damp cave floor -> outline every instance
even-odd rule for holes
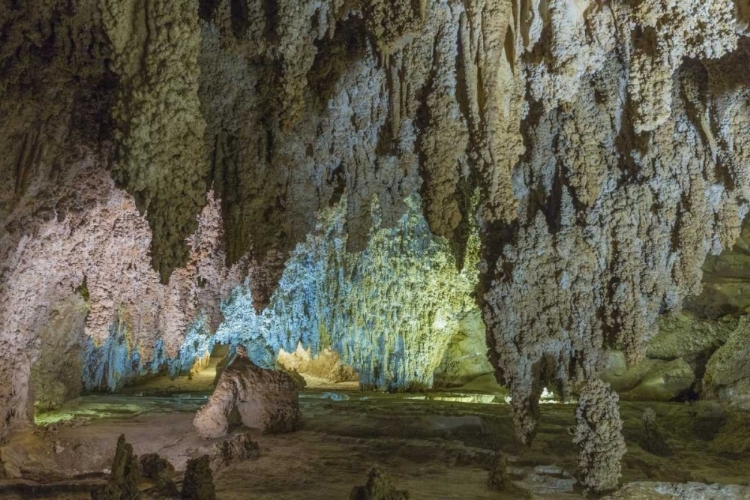
[[[253,436],[261,445],[261,458],[226,467],[214,475],[218,500],[275,499],[347,499],[353,486],[365,483],[369,468],[376,463],[388,472],[397,488],[409,490],[412,499],[484,499],[517,498],[486,489],[487,467],[495,449],[500,449],[512,457],[509,465],[516,481],[540,499],[582,498],[570,475],[576,471],[576,447],[571,441],[575,404],[544,404],[538,434],[530,449],[515,439],[509,405],[473,403],[477,396],[468,394],[394,395],[353,391],[327,392],[319,389],[302,391],[300,399],[304,427],[294,434]],[[209,393],[196,392],[155,395],[141,392],[124,395],[94,395],[81,398],[76,405],[38,418],[39,431],[15,438],[1,448],[4,459],[24,463],[24,476],[44,481],[84,474],[94,477],[110,467],[117,436],[123,432],[137,454],[157,452],[183,470],[187,459],[204,454],[213,443],[199,439],[192,427],[193,414],[205,401]],[[747,485],[750,480],[750,439],[742,431],[748,423],[732,424],[710,403],[620,403],[628,452],[623,461],[623,482],[638,481],[700,482]],[[645,451],[639,445],[641,414],[646,407],[654,408],[673,455],[661,458]],[[91,498],[86,491],[36,495],[32,498],[70,500]],[[88,417],[86,425],[53,424],[57,418]],[[10,500],[33,497],[7,492],[0,497]],[[745,438],[744,448],[737,445]]]

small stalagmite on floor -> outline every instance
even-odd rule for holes
[[[215,488],[213,481],[213,477],[210,466],[210,458],[207,454],[197,458],[188,460],[186,470],[183,481],[181,495],[181,500],[216,500]]]
[[[141,495],[138,485],[140,478],[140,467],[136,455],[134,455],[132,445],[126,442],[124,435],[120,435],[117,444],[115,455],[112,466],[110,479],[107,484],[91,493],[92,500],[141,500]]]
[[[668,445],[657,424],[655,411],[651,408],[646,408],[643,413],[642,417],[643,431],[639,443],[643,449],[657,456],[669,456],[671,452]]]
[[[521,487],[516,485],[512,480],[507,468],[507,458],[505,454],[501,452],[497,452],[491,463],[487,481],[487,488],[494,491],[502,491],[511,495],[515,498],[531,498],[530,492]]]
[[[222,374],[216,387],[207,404],[199,410],[194,420],[194,425],[200,435],[206,439],[215,439],[227,435],[230,425],[240,423],[251,428],[258,428],[267,433],[293,432],[299,427],[300,416],[298,400],[298,389],[293,379],[284,372],[264,369],[257,366],[248,357],[245,349],[239,345],[235,358]]]
[[[223,467],[240,461],[249,460],[254,460],[260,458],[260,447],[258,443],[253,440],[249,433],[240,433],[213,445],[212,464],[217,468]]]
[[[512,482],[509,474],[507,470],[507,461],[505,456],[501,453],[497,453],[492,462],[490,468],[487,483],[487,485],[490,490],[501,491],[506,491],[510,489],[512,485]]]
[[[173,479],[175,472],[174,466],[167,460],[161,457],[156,453],[150,453],[140,457],[141,472],[144,477],[149,479],[154,482],[154,487],[147,491],[149,495],[158,498],[173,498],[179,496],[179,491]]]
[[[389,476],[378,467],[374,465],[370,471],[366,485],[362,486],[355,486],[350,493],[350,500],[408,500],[410,496],[407,490],[397,490],[392,484]]]

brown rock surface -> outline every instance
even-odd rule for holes
[[[409,492],[396,489],[392,484],[388,475],[377,466],[373,466],[368,475],[368,482],[363,486],[355,486],[352,490],[349,499],[352,500],[408,500],[410,497]]]
[[[141,499],[141,494],[139,488],[139,483],[141,475],[138,457],[133,454],[133,446],[125,441],[125,436],[121,435],[118,440],[115,455],[111,468],[110,478],[107,484],[91,493],[92,500],[137,500]]]
[[[260,368],[242,354],[238,347],[238,355],[223,372],[216,387],[207,404],[200,409],[194,418],[194,425],[199,434],[206,439],[215,439],[226,435],[232,423],[241,423],[247,427],[260,429],[267,433],[292,432],[298,428],[300,418],[297,387],[291,377],[284,372]]]
[[[216,496],[212,473],[210,467],[210,460],[208,455],[204,455],[200,457],[188,460],[180,495],[181,500],[216,500]]]
[[[625,441],[621,433],[622,426],[617,405],[619,396],[606,384],[598,379],[587,383],[581,392],[576,413],[576,422],[574,441],[579,447],[579,462],[580,482],[585,488],[597,492],[612,490],[616,489],[621,475],[621,460],[626,451]]]
[[[217,463],[218,466],[226,466],[240,461],[258,459],[260,456],[260,447],[258,443],[254,441],[249,433],[244,432],[236,434],[225,440],[215,444],[213,447],[212,462]]]

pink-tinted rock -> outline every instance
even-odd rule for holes
[[[150,360],[158,341],[163,340],[166,353],[171,357],[177,356],[183,343],[188,324],[202,312],[212,329],[220,322],[219,302],[248,272],[243,263],[227,268],[222,245],[222,233],[219,203],[209,194],[208,203],[198,219],[198,231],[187,241],[191,251],[185,267],[173,273],[169,285],[160,283],[158,274],[151,265],[148,251],[151,235],[146,219],[138,211],[134,198],[116,187],[108,172],[92,162],[81,164],[77,172],[63,187],[74,191],[86,209],[36,224],[34,235],[3,243],[0,253],[0,405],[0,436],[13,427],[27,425],[32,419],[34,398],[31,392],[32,365],[42,364],[33,380],[38,384],[39,401],[61,403],[65,396],[75,397],[76,386],[80,391],[80,379],[56,369],[79,359],[64,352],[75,338],[91,338],[98,345],[107,340],[112,323],[124,322],[132,346],[137,345],[141,359]],[[65,328],[64,335],[50,336],[50,328]],[[12,214],[11,221],[23,215],[19,207],[19,214]]]
[[[261,429],[269,433],[292,432],[298,428],[300,417],[297,386],[292,378],[284,372],[260,368],[251,361],[238,348],[238,355],[224,372],[207,404],[199,410],[194,420],[194,425],[201,436],[206,439],[218,438],[227,435],[230,424],[240,423],[248,427]]]

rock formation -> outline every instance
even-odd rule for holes
[[[213,452],[211,457],[212,463],[216,463],[219,468],[240,461],[257,459],[260,455],[260,448],[258,443],[253,440],[249,433],[244,432],[236,434],[227,439],[213,445]]]
[[[601,374],[604,352],[616,347],[631,364],[643,359],[661,314],[680,308],[686,297],[700,294],[703,261],[734,244],[750,207],[750,147],[748,9],[734,0],[546,1],[487,0],[377,1],[171,0],[152,5],[125,0],[28,0],[1,4],[0,117],[0,227],[0,436],[31,421],[33,383],[41,390],[40,407],[51,407],[78,392],[75,369],[54,373],[36,366],[42,359],[85,357],[84,387],[114,390],[134,376],[189,370],[205,357],[216,337],[225,343],[247,343],[252,360],[270,368],[279,349],[335,350],[365,386],[393,390],[428,386],[461,317],[480,306],[493,369],[510,388],[518,433],[526,443],[535,437],[540,393],[546,386],[563,395]],[[87,303],[82,348],[52,337],[51,326],[78,294]],[[746,382],[726,378],[708,362],[707,394],[745,394]],[[724,310],[708,291],[703,314]],[[699,378],[698,361],[685,360]]]
[[[161,480],[173,477],[175,470],[173,465],[167,460],[154,453],[152,453],[140,456],[140,463],[142,475],[147,478]]]
[[[641,419],[643,427],[642,434],[639,440],[640,447],[653,454],[661,456],[669,456],[670,450],[660,430],[656,421],[656,414],[652,408],[646,408]]]
[[[298,401],[298,391],[293,379],[284,372],[260,368],[247,358],[247,354],[244,348],[240,347],[235,358],[222,374],[216,387],[207,404],[200,409],[194,418],[194,425],[199,434],[206,439],[214,439],[227,435],[230,424],[241,423],[247,427],[260,429],[268,433],[291,432],[298,428],[300,417]]]
[[[626,452],[625,442],[621,433],[622,425],[617,407],[618,395],[610,389],[609,385],[599,380],[592,380],[586,384],[580,394],[576,414],[576,424],[573,441],[579,446],[578,460],[581,484],[586,488],[595,492],[601,492],[617,488],[621,470],[620,460]]]
[[[501,491],[506,491],[512,489],[512,482],[509,474],[507,470],[507,458],[501,453],[497,453],[491,462],[487,482],[487,486],[490,490]]]
[[[737,329],[732,332],[727,342],[714,353],[708,361],[703,381],[703,388],[707,395],[715,397],[737,409],[750,410],[750,367],[747,360],[750,355],[750,324],[747,317],[743,317],[739,323]]]
[[[142,497],[139,488],[139,482],[141,475],[138,457],[134,455],[132,445],[126,442],[124,435],[121,435],[118,440],[110,474],[110,479],[106,485],[96,490],[92,491],[91,496],[92,500],[138,500]]]
[[[606,358],[606,370],[602,375],[602,380],[608,383],[618,394],[621,400],[658,401],[666,401],[675,400],[688,394],[696,382],[696,376],[690,366],[682,357],[669,361],[648,358],[634,365],[627,366],[623,353],[616,351],[611,351]]]
[[[745,209],[742,168],[728,167],[728,176],[737,182],[725,185],[715,167],[736,154],[740,128],[717,126],[737,111],[718,103],[739,103],[740,96],[730,82],[746,81],[743,72],[729,68],[745,58],[747,45],[736,28],[732,1],[675,2],[656,1],[628,3],[551,2],[545,11],[532,5],[509,26],[508,69],[503,73],[510,81],[526,80],[533,100],[510,116],[519,121],[526,153],[507,171],[514,185],[515,222],[509,225],[487,215],[479,229],[484,243],[482,304],[496,366],[511,387],[518,429],[527,440],[534,436],[540,388],[556,384],[563,393],[571,380],[593,377],[599,369],[603,345],[620,346],[631,363],[643,357],[647,339],[654,334],[659,313],[680,306],[683,298],[700,290],[701,266],[708,252],[718,252],[735,241]],[[513,87],[503,87],[506,97]]]
[[[347,382],[358,381],[358,376],[352,367],[342,364],[340,357],[337,352],[333,351],[329,348],[322,350],[318,355],[313,357],[310,349],[304,349],[300,343],[294,352],[290,353],[280,350],[278,357],[278,362],[281,367],[292,375],[296,374],[304,374],[323,379],[331,383]]]
[[[146,212],[151,232],[151,261],[163,283],[168,282],[173,269],[186,265],[190,251],[186,241],[198,228],[197,217],[206,203],[206,179],[209,169],[208,157],[203,142],[206,123],[202,115],[198,91],[200,75],[199,59],[201,38],[197,8],[190,0],[180,0],[143,6],[131,1],[103,0],[98,2],[102,17],[102,28],[111,44],[111,68],[118,82],[111,111],[116,149],[112,177],[133,195],[141,213]]]
[[[411,497],[407,491],[397,490],[392,484],[389,476],[378,467],[374,465],[369,472],[367,483],[363,486],[355,486],[350,493],[350,500],[407,500]]]
[[[142,455],[139,460],[142,476],[154,482],[154,486],[147,491],[152,496],[158,498],[162,497],[169,498],[175,498],[179,496],[179,491],[176,484],[173,479],[175,472],[174,466],[167,460],[154,453]]]
[[[183,500],[216,500],[215,488],[213,481],[213,476],[210,467],[210,459],[208,455],[204,455],[200,457],[188,460],[186,470],[184,475],[180,497]]]
[[[464,267],[459,270],[446,242],[431,233],[419,208],[417,196],[407,199],[407,211],[391,229],[373,225],[368,242],[361,252],[346,251],[347,233],[345,226],[348,202],[346,198],[324,213],[316,230],[292,252],[268,307],[258,314],[252,311],[253,295],[249,288],[235,289],[231,299],[223,304],[224,321],[216,332],[217,342],[248,345],[250,358],[259,365],[271,368],[280,349],[291,352],[301,345],[315,356],[327,349],[335,350],[343,363],[353,368],[362,387],[384,390],[399,390],[432,386],[433,375],[464,315],[476,307],[470,296],[476,281],[477,239],[472,240]],[[380,218],[378,204],[373,200],[371,210],[376,221]]]
[[[444,386],[451,386],[462,385],[481,376],[495,373],[494,369],[487,356],[486,334],[480,311],[476,309],[472,309],[459,319],[456,330],[445,351],[440,364],[435,371],[435,383]]]
[[[667,500],[701,498],[709,498],[717,500],[731,500],[750,496],[750,488],[746,486],[713,484],[709,485],[694,482],[682,483],[648,482],[634,482],[626,485],[619,491],[610,496],[602,497],[602,500]]]
[[[126,379],[134,357],[143,360],[143,372],[165,370],[169,357],[190,368],[196,357],[180,353],[190,326],[196,330],[218,322],[220,296],[240,281],[224,265],[224,257],[220,250],[219,217],[217,205],[208,204],[201,218],[198,231],[190,240],[192,251],[189,266],[178,271],[168,285],[162,285],[149,263],[147,243],[151,237],[146,222],[138,213],[132,198],[116,189],[106,173],[88,168],[81,171],[75,181],[91,187],[82,189],[93,206],[83,213],[49,221],[42,226],[40,235],[25,242],[10,259],[0,294],[2,334],[8,343],[8,363],[18,348],[24,352],[13,371],[17,382],[0,390],[12,392],[18,403],[11,408],[23,408],[34,402],[20,384],[28,384],[29,369],[37,362],[34,378],[47,398],[60,402],[64,393],[80,390],[82,380],[87,389],[118,388]],[[83,364],[83,374],[71,372],[64,366]],[[66,373],[44,374],[52,365]],[[44,338],[41,349],[24,347],[35,346],[40,338]],[[55,338],[61,330],[66,335],[62,341]],[[79,303],[72,312],[66,304]],[[79,330],[85,316],[84,330]],[[65,319],[61,314],[76,316]]]

